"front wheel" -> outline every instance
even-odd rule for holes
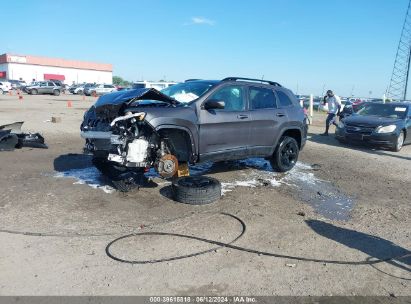
[[[274,170],[280,172],[285,172],[291,170],[295,165],[298,159],[299,151],[299,147],[297,142],[294,138],[286,136],[281,137],[279,142],[270,161],[271,164]]]
[[[53,93],[54,96],[59,96],[60,95],[60,91],[58,90],[54,90]]]
[[[399,152],[401,150],[404,143],[405,136],[404,131],[401,131],[398,137],[397,138],[395,145],[392,150],[396,152]]]
[[[38,93],[39,92],[35,89],[32,89],[30,92],[31,95],[37,95]]]

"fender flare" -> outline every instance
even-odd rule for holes
[[[185,131],[189,136],[190,140],[191,148],[191,157],[194,161],[197,159],[198,151],[196,141],[190,129],[186,127],[176,125],[168,124],[162,124],[153,129],[158,133],[158,132],[164,129],[173,129]]]
[[[278,138],[278,139],[273,146],[271,152],[271,154],[273,154],[278,145],[279,141],[284,134],[285,133],[288,131],[298,131],[300,134],[300,142],[302,146],[303,144],[303,133],[301,129],[295,126],[288,126],[284,128],[278,133],[281,134]]]

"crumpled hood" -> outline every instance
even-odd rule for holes
[[[96,108],[106,105],[120,105],[134,101],[139,100],[155,100],[169,103],[173,105],[178,104],[178,101],[168,96],[153,88],[141,88],[137,89],[127,90],[115,92],[101,96],[95,104]]]
[[[175,105],[179,103],[179,102],[172,98],[153,88],[140,88],[138,89],[128,90],[115,92],[101,96],[92,108],[96,115],[102,118],[107,118],[112,119],[116,117],[121,114],[120,111],[133,102],[140,100],[154,100],[163,102],[167,103],[171,105]]]

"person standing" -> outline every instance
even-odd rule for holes
[[[320,135],[324,136],[328,136],[329,128],[331,124],[333,124],[337,127],[336,119],[337,115],[339,112],[341,108],[341,101],[340,97],[334,94],[332,90],[328,90],[326,95],[323,100],[323,105],[327,104],[328,106],[328,113],[326,121],[326,127],[325,132]]]

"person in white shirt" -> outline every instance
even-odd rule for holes
[[[325,132],[320,135],[324,136],[328,136],[329,128],[331,124],[337,125],[336,120],[337,115],[340,111],[341,107],[341,101],[340,97],[334,94],[332,90],[327,90],[327,94],[324,98],[323,102],[324,106],[327,102],[328,108],[328,115],[326,121],[326,127]]]

